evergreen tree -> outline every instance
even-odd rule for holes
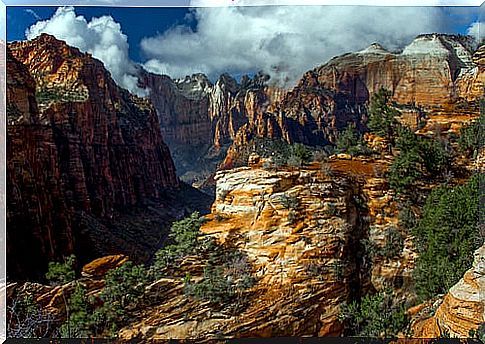
[[[389,143],[389,152],[392,153],[392,148],[395,142],[395,134],[399,124],[395,117],[399,115],[399,111],[390,106],[392,93],[384,88],[380,88],[377,93],[373,95],[369,107],[369,119],[367,125],[372,132],[387,139]]]

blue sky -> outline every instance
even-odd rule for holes
[[[139,48],[139,44],[144,37],[158,34],[163,32],[175,25],[183,23],[195,24],[183,19],[189,12],[189,8],[139,8],[113,7],[76,7],[76,13],[85,16],[88,21],[93,17],[99,17],[105,15],[109,15],[117,22],[121,23],[123,31],[128,37],[129,49],[130,56],[136,61],[142,61],[143,57]],[[22,40],[26,40],[25,30],[39,20],[45,20],[51,18],[57,9],[57,7],[7,7],[7,41]]]
[[[480,13],[485,7],[424,7],[332,6],[230,6],[201,8],[173,7],[132,8],[128,7],[17,7],[7,6],[7,41],[22,40],[27,38],[33,38],[45,31],[102,60],[117,82],[136,93],[144,92],[136,88],[135,64],[141,64],[149,71],[178,78],[198,72],[206,73],[213,81],[224,72],[235,75],[250,74],[260,70],[270,74],[275,82],[286,84],[294,84],[304,72],[324,63],[332,57],[347,52],[360,50],[375,42],[379,42],[386,48],[393,51],[401,49],[418,34],[435,32],[446,33],[472,34],[478,37],[485,36],[480,28]]]

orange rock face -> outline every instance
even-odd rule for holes
[[[128,261],[128,257],[123,255],[110,255],[112,256],[107,256],[99,258],[83,266],[81,274],[86,277],[100,277],[105,276],[108,271],[115,269]]]
[[[470,43],[465,39],[453,36],[434,34],[419,36],[400,53],[391,53],[377,45],[373,45],[366,50],[337,57],[313,71],[317,76],[318,84],[347,94],[351,94],[357,102],[365,102],[382,86],[392,91],[394,100],[400,103],[413,103],[425,106],[440,105],[454,101],[458,98],[475,99],[483,94],[483,72],[478,55],[474,60],[470,48]],[[470,94],[469,89],[475,90]]]

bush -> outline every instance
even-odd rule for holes
[[[214,303],[224,303],[230,301],[235,294],[235,291],[232,285],[224,274],[222,267],[214,266],[209,266],[204,269],[204,278],[201,282],[194,284],[190,283],[190,281],[186,281],[185,289],[185,293],[198,299],[202,299],[210,301]]]
[[[44,338],[51,334],[55,320],[53,315],[45,311],[36,303],[31,295],[22,293],[9,297],[6,312],[6,316],[7,338]]]
[[[485,128],[485,114],[481,113],[478,120],[465,126],[461,128],[460,132],[460,136],[458,140],[458,144],[461,152],[470,157],[475,157],[478,152],[483,146],[485,142],[483,135]]]
[[[198,212],[194,212],[188,217],[182,220],[174,222],[171,228],[171,231],[168,237],[169,241],[167,245],[158,251],[156,252],[153,264],[150,271],[155,275],[156,278],[160,276],[161,271],[175,263],[179,259],[187,255],[194,254],[201,250],[202,244],[199,239],[200,232],[200,228],[204,220],[203,219]]]
[[[396,143],[397,148],[401,151],[395,159],[388,173],[388,178],[391,188],[395,189],[398,193],[404,193],[418,180],[424,177],[433,178],[442,176],[451,169],[453,156],[451,149],[447,141],[431,139],[426,139],[419,137],[413,132],[406,128],[400,128],[398,137]]]
[[[385,234],[385,242],[384,246],[379,254],[387,260],[393,259],[401,254],[404,248],[404,238],[397,228],[393,227],[387,227]]]
[[[392,296],[392,291],[386,290],[371,296],[367,295],[359,302],[353,302],[349,304],[342,304],[339,316],[340,320],[344,322],[348,334],[352,336],[359,336],[387,338],[393,336],[397,336],[399,332],[403,331],[407,325],[408,320],[405,314],[405,310],[403,305],[393,305]]]
[[[400,255],[404,247],[404,238],[397,228],[393,227],[389,227],[385,230],[384,237],[384,245],[382,246],[377,245],[373,240],[367,239],[362,240],[363,245],[365,254],[373,263],[378,259],[390,260]]]
[[[389,151],[391,152],[394,145],[394,136],[399,125],[399,124],[395,117],[401,113],[390,105],[392,93],[384,88],[380,88],[377,93],[373,95],[370,102],[369,109],[369,119],[367,125],[372,132],[387,139],[389,143]]]
[[[106,333],[111,336],[114,336],[119,325],[127,323],[130,319],[129,312],[139,306],[143,300],[146,284],[148,281],[146,269],[141,265],[134,265],[130,260],[128,262],[117,268],[108,272],[106,276],[105,286],[100,295],[100,299],[103,301],[103,305],[94,311],[93,317],[93,321],[97,329],[97,334],[102,334]]]
[[[62,338],[87,338],[92,336],[93,329],[92,308],[88,300],[86,293],[86,289],[79,284],[76,284],[75,290],[70,297],[67,306],[67,313],[68,317],[66,322],[60,327],[60,333]]]
[[[373,152],[367,146],[361,134],[358,132],[354,123],[350,123],[344,130],[340,132],[337,138],[336,144],[337,152],[342,153],[347,153],[353,156],[364,155],[369,155]]]
[[[292,145],[291,146],[291,156],[292,156],[299,160],[302,164],[306,164],[312,161],[313,154],[311,150],[304,145],[300,143],[296,143]]]
[[[418,296],[422,301],[433,297],[437,294],[446,293],[450,287],[457,283],[466,270],[471,267],[473,253],[480,245],[483,240],[479,238],[478,221],[478,210],[480,195],[479,185],[481,180],[483,184],[483,175],[475,175],[464,185],[453,187],[444,186],[432,191],[425,204],[422,218],[413,231],[419,255],[414,272],[415,285]]]
[[[243,292],[254,285],[256,281],[251,274],[251,266],[247,260],[247,257],[238,251],[229,251],[221,257],[216,257],[217,253],[213,253],[207,265],[204,269],[204,277],[201,282],[192,284],[190,274],[186,275],[184,292],[189,296],[195,297],[197,299],[207,300],[213,303],[226,303],[232,300],[237,296],[240,299]]]
[[[280,199],[282,204],[285,208],[289,210],[298,208],[299,203],[297,198],[294,196],[289,196],[285,194],[283,194]]]
[[[406,204],[399,212],[398,217],[398,223],[400,227],[406,231],[410,231],[417,225],[418,221],[418,220],[410,205]]]
[[[478,339],[482,342],[485,342],[485,322],[484,322],[475,330],[473,330],[473,329],[469,331],[469,337],[474,339]]]
[[[48,281],[49,281],[51,285],[61,285],[70,282],[74,280],[76,276],[75,270],[74,270],[76,259],[74,255],[69,255],[71,256],[67,257],[63,263],[53,262],[48,263],[48,271],[45,276]]]

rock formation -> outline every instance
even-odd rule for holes
[[[389,52],[375,44],[365,50],[355,53],[347,54],[334,58],[324,65],[305,75],[304,80],[315,77],[310,74],[315,74],[319,85],[351,95],[358,102],[366,102],[381,86],[391,90],[395,101],[402,104],[411,103],[423,106],[438,106],[455,101],[460,98],[475,98],[483,95],[483,91],[476,93],[469,93],[461,87],[462,80],[470,77],[477,80],[483,89],[483,69],[480,60],[472,56],[471,41],[466,37],[437,34],[426,34],[419,36],[399,53]]]
[[[265,109],[272,103],[281,98],[283,91],[263,84],[267,77],[263,75],[257,75],[252,79],[245,77],[239,83],[229,75],[223,74],[213,85],[204,74],[196,74],[183,79],[173,80],[168,76],[149,73],[140,69],[140,84],[150,90],[149,97],[157,110],[163,137],[171,149],[178,172],[182,179],[198,185],[214,172],[226,153],[227,147],[233,141],[239,128]]]
[[[8,212],[9,272],[11,277],[42,273],[48,260],[56,259],[69,252],[76,252],[82,262],[100,255],[121,252],[129,253],[133,259],[147,259],[163,237],[162,230],[169,220],[184,214],[184,200],[177,197],[175,202],[171,202],[166,190],[179,188],[179,183],[169,151],[162,139],[155,110],[148,101],[135,97],[116,85],[101,62],[48,35],[41,35],[33,41],[9,43],[8,76],[8,195],[9,201]]]
[[[279,102],[272,104],[269,111],[256,113],[256,118],[243,126],[238,132],[221,168],[230,168],[245,145],[254,137],[280,138],[289,143],[300,142],[308,145],[319,146],[334,143],[339,131],[354,122],[359,130],[364,130],[367,117],[365,106],[377,90],[382,87],[389,89],[392,93],[392,99],[399,104],[426,109],[432,115],[436,114],[442,116],[433,119],[437,123],[447,125],[456,120],[456,112],[463,112],[454,105],[458,102],[476,102],[483,94],[484,78],[483,45],[472,55],[470,42],[466,38],[448,35],[433,34],[419,36],[400,53],[387,52],[381,45],[374,44],[360,52],[346,54],[334,58],[325,64],[305,73],[296,86],[290,91],[286,92]],[[413,117],[412,126],[416,126],[421,113],[417,110],[405,111],[404,114]],[[459,118],[458,122],[468,121],[479,115],[477,106],[472,113],[462,113],[466,118]]]

